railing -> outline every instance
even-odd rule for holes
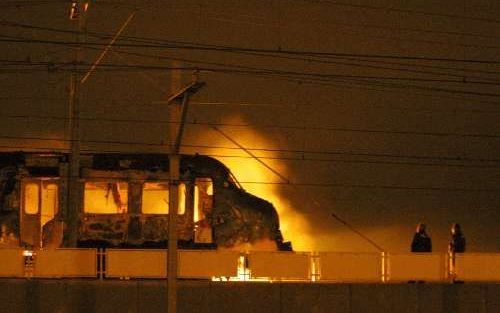
[[[178,274],[180,279],[207,279],[225,281],[289,281],[371,283],[390,283],[418,281],[440,282],[465,281],[500,282],[500,253],[470,253],[458,254],[454,257],[448,254],[428,253],[396,254],[374,253],[347,253],[325,252],[318,253],[300,252],[256,252],[242,253],[230,251],[203,250],[180,250],[178,258]],[[104,279],[166,279],[167,250],[151,249],[63,249],[28,251],[20,249],[0,249],[0,277],[21,278],[69,278],[82,277]]]

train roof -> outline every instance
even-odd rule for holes
[[[166,171],[169,171],[169,154],[163,153],[81,153],[81,164],[96,170],[105,170],[112,171],[123,170]],[[58,152],[29,152],[17,151],[15,152],[0,152],[0,167],[25,165],[26,166],[33,166],[33,164],[41,164],[45,167],[57,166],[58,162],[68,162],[70,154]],[[221,162],[212,157],[196,154],[194,155],[181,155],[181,172],[190,171],[195,171],[211,173],[217,172],[218,177],[222,176],[226,178],[231,176],[230,170]],[[47,161],[51,160],[53,162],[44,162],[43,160]]]

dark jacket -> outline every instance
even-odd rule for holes
[[[452,236],[449,246],[449,251],[455,253],[461,253],[465,252],[466,244],[466,242],[465,237],[464,237],[460,234],[456,234]]]
[[[425,232],[423,233],[418,232],[414,234],[413,240],[411,246],[411,252],[432,252],[432,246],[431,239]]]

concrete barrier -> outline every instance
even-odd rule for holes
[[[319,253],[320,267],[320,280],[342,282],[382,282],[382,259],[380,253],[334,253],[325,252]]]
[[[458,280],[471,281],[491,281],[489,282],[500,281],[500,254],[476,253],[465,253],[463,254],[456,254],[455,265],[456,277]]]
[[[34,277],[44,277],[48,278],[53,277],[96,277],[97,273],[97,249],[52,249],[48,250],[37,250],[35,256]]]
[[[167,275],[167,250],[139,249],[134,250],[124,249],[108,249],[106,253],[106,273],[107,277],[148,278],[165,278]]]
[[[23,253],[23,249],[0,249],[0,259],[2,264],[0,266],[0,277],[23,277],[25,273],[25,265]]]
[[[447,263],[447,257],[445,254],[425,253],[414,253],[412,254],[388,254],[387,261],[388,266],[387,277],[390,282],[402,282],[412,280],[435,281],[446,281],[447,271],[446,265]]]
[[[237,275],[239,252],[229,251],[213,251],[181,250],[178,257],[179,261],[179,278],[201,278],[224,277],[233,277]]]
[[[192,281],[180,280],[178,284],[178,312],[222,313],[229,312],[247,313],[256,312],[319,313],[323,312],[348,313],[358,312],[377,313],[387,312],[428,313],[461,312],[498,313],[500,306],[500,284],[353,284],[309,283],[267,283]],[[135,312],[162,313],[166,312],[167,284],[165,280],[131,280],[127,281],[113,280],[94,280],[0,279],[0,312],[19,313],[33,312],[38,313],[49,313],[96,312],[100,313]]]
[[[273,252],[253,251],[248,255],[249,269],[250,269],[252,278],[267,278],[277,280],[306,280],[310,279],[311,272],[310,257],[310,253],[300,252]]]

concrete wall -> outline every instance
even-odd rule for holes
[[[500,312],[500,284],[355,284],[265,283],[222,283],[203,281],[180,281],[179,286],[178,312],[205,312],[214,313],[235,312],[239,313],[254,312],[312,312],[367,313],[374,312],[437,313],[452,312],[463,313],[467,312],[488,313]],[[18,313],[25,312],[56,312],[60,313],[73,312],[149,312],[166,312],[166,281],[147,280],[135,281],[55,280],[29,280],[1,279],[0,284],[0,312]]]

